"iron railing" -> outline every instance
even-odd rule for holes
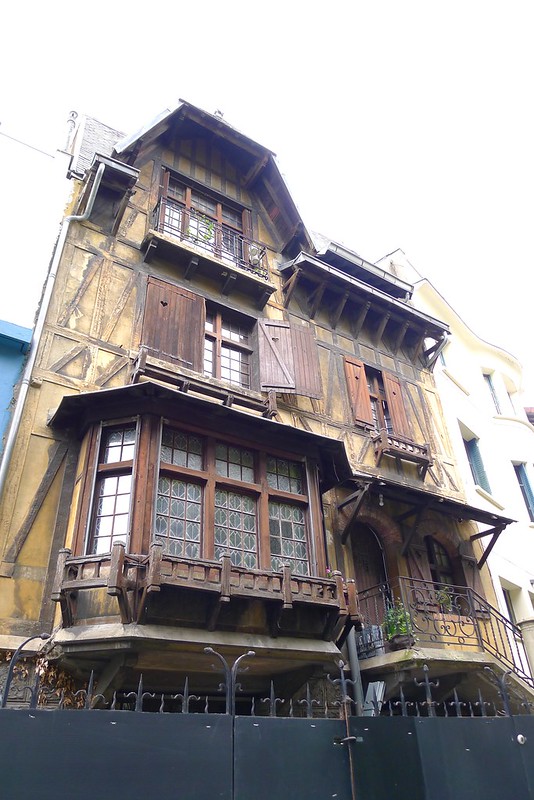
[[[153,212],[152,225],[153,229],[179,240],[186,242],[231,266],[236,266],[263,279],[267,279],[268,273],[265,247],[228,226],[220,223],[192,209],[188,209],[182,204],[168,198],[160,198]]]
[[[360,657],[368,658],[399,648],[399,638],[401,646],[426,646],[454,648],[461,650],[470,648],[491,654],[505,667],[530,685],[534,685],[525,654],[521,630],[495,608],[484,598],[469,587],[451,586],[400,576],[397,583],[383,583],[360,592],[358,596],[363,628],[358,635],[358,646]],[[388,623],[392,616],[391,609],[401,607],[406,617],[406,622],[398,632],[402,637],[395,638],[393,629]]]
[[[419,675],[400,685],[396,698],[383,702],[378,698],[373,684],[369,685],[364,706],[354,699],[354,682],[347,677],[346,666],[342,660],[333,665],[333,674],[326,674],[326,684],[329,688],[328,696],[319,694],[316,687],[307,682],[293,698],[278,697],[271,680],[268,696],[248,693],[245,676],[241,685],[241,677],[249,669],[242,662],[250,663],[256,651],[246,651],[231,662],[211,647],[205,647],[204,652],[212,661],[213,669],[220,671],[222,680],[217,694],[195,694],[187,677],[176,692],[147,691],[142,674],[135,689],[99,694],[97,681],[92,672],[86,687],[75,690],[65,690],[63,683],[43,683],[43,669],[35,670],[32,682],[27,678],[31,671],[26,664],[14,684],[0,686],[0,711],[21,708],[35,709],[146,712],[162,714],[201,714],[220,713],[233,716],[296,718],[345,718],[349,716],[458,717],[491,717],[534,713],[533,699],[509,685],[509,674],[498,675],[487,666],[485,671],[496,690],[489,701],[478,689],[478,700],[462,700],[455,689],[444,699],[434,699],[440,681],[430,679],[428,666],[424,665]],[[11,673],[15,666],[16,656],[10,666]]]

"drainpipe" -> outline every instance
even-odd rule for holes
[[[361,717],[363,709],[364,701],[362,680],[357,650],[356,640],[354,627],[351,627],[347,637],[347,645],[349,660],[349,665],[353,684],[354,698],[356,702],[357,715]]]
[[[50,267],[37,319],[33,333],[28,357],[21,382],[19,392],[5,444],[4,452],[0,467],[0,500],[4,491],[7,473],[22,415],[24,405],[29,389],[32,371],[35,364],[38,347],[42,333],[55,281],[57,268],[60,260],[71,223],[84,221],[88,219],[92,211],[94,203],[102,178],[105,167],[101,162],[98,167],[88,200],[86,209],[82,215],[69,215],[64,218]]]

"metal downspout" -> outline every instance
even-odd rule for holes
[[[106,164],[99,164],[88,200],[86,209],[82,215],[70,215],[65,217],[63,221],[46,282],[42,300],[32,337],[29,354],[24,370],[16,403],[7,436],[2,460],[0,464],[0,500],[3,494],[9,465],[22,415],[24,405],[29,388],[31,376],[35,363],[39,343],[42,333],[56,277],[56,272],[63,250],[71,222],[81,222],[88,219],[92,211],[97,192],[99,188]]]
[[[363,689],[359,662],[354,628],[352,627],[349,632],[347,638],[347,647],[349,659],[349,665],[352,677],[354,697],[356,703],[357,715],[361,716],[363,710],[364,700]]]

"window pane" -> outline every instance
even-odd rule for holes
[[[281,571],[284,564],[289,564],[294,575],[309,575],[309,567],[304,522],[304,512],[302,508],[293,504],[270,501],[269,506],[269,526],[272,570]]]
[[[156,515],[154,541],[163,543],[163,550],[166,554],[191,558],[200,558],[201,554],[202,494],[202,486],[184,481],[160,477],[158,484],[158,492],[156,504]]]
[[[257,536],[255,503],[249,496],[224,490],[218,488],[215,499],[215,558],[219,559],[225,554],[230,553],[232,565],[252,569],[257,568]]]
[[[250,384],[249,354],[233,348],[224,344],[221,347],[221,379],[225,380],[235,385],[239,385],[248,388]]]
[[[267,461],[267,480],[268,484],[271,488],[296,494],[304,494],[303,471],[303,467],[301,463],[272,457],[269,457]]]
[[[162,433],[161,460],[165,463],[201,470],[203,467],[203,440],[197,436],[187,434],[165,427]]]
[[[124,461],[133,460],[135,448],[136,427],[134,425],[122,428],[104,429],[102,435],[101,456],[100,463],[116,463]]]
[[[216,468],[217,474],[239,480],[249,482],[254,482],[254,460],[252,451],[237,447],[229,447],[222,443],[217,443],[216,448]]]
[[[90,553],[97,554],[110,552],[115,542],[126,542],[129,529],[129,516],[131,492],[131,474],[119,476],[106,477],[99,480],[96,487],[95,510],[92,535],[89,549]]]

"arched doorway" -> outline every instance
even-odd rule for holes
[[[361,658],[369,657],[383,651],[382,624],[389,595],[389,590],[383,549],[377,536],[370,526],[359,523],[354,526],[351,536],[352,552],[354,563],[354,572],[363,624],[363,628],[358,637],[358,651]]]
[[[351,535],[356,585],[358,592],[364,592],[385,583],[387,579],[383,549],[374,531],[368,525],[356,524]]]

